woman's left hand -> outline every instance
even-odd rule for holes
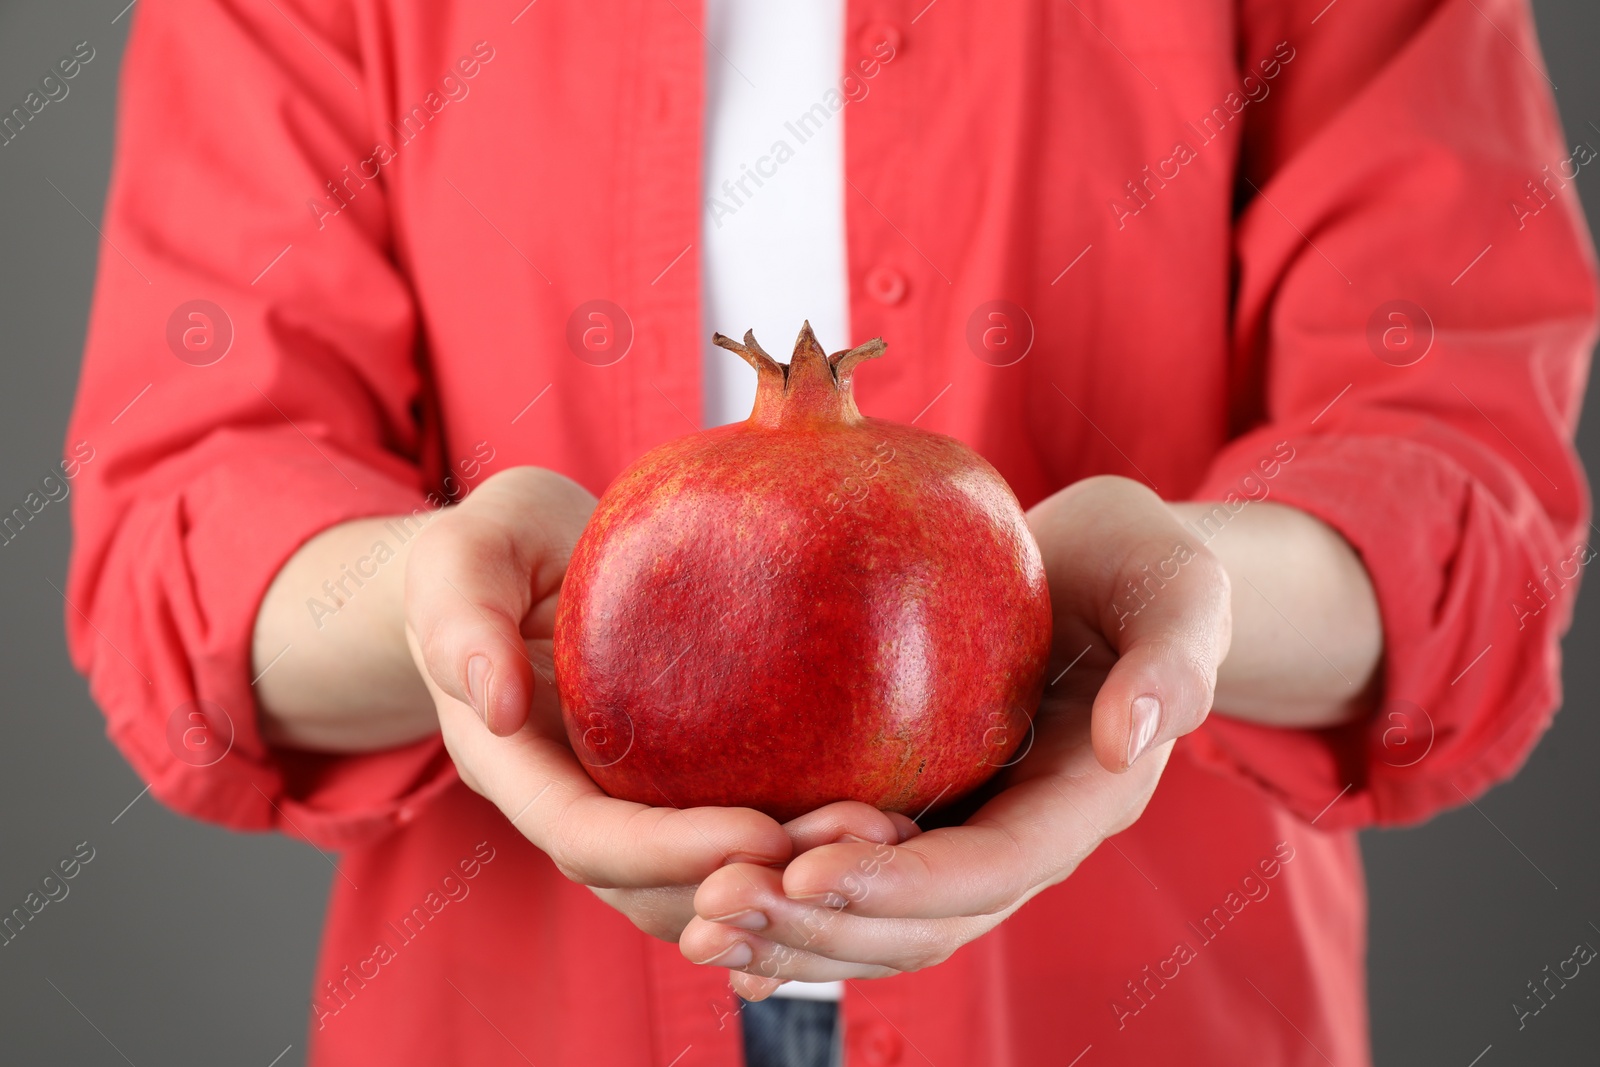
[[[814,848],[779,869],[750,864],[728,865],[705,879],[694,896],[696,916],[681,933],[680,948],[691,962],[730,968],[734,990],[747,999],[762,999],[787,980],[819,981],[882,977],[932,966],[999,924],[1038,892],[1065,879],[1103,840],[1133,824],[1154,792],[1175,739],[1198,727],[1210,709],[1217,673],[1231,638],[1230,585],[1223,566],[1196,541],[1155,493],[1128,479],[1102,476],[1077,483],[1036,506],[1027,517],[1043,553],[1054,611],[1054,643],[1046,688],[1026,754],[988,787],[996,792],[962,825],[932,829],[896,844],[845,841]]]

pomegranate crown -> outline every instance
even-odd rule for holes
[[[883,355],[887,344],[878,337],[854,348],[825,355],[807,320],[801,328],[789,364],[780,364],[759,345],[752,331],[746,331],[742,343],[715,332],[712,343],[738,354],[755,369],[758,375],[757,393],[749,424],[766,427],[776,427],[802,421],[860,422],[863,418],[852,397],[853,369],[863,361]]]

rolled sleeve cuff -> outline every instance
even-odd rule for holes
[[[428,801],[458,780],[438,735],[403,747],[371,753],[333,755],[286,750],[265,743],[259,727],[251,655],[255,619],[265,591],[288,559],[313,535],[348,520],[425,510],[421,495],[400,469],[388,470],[323,447],[321,457],[300,438],[223,434],[204,448],[208,454],[170,495],[148,494],[123,517],[123,530],[89,592],[103,608],[92,612],[94,624],[74,631],[75,652],[89,674],[93,695],[107,713],[109,735],[158,800],[183,814],[242,830],[278,830],[330,849],[365,843],[411,820]]]
[[[1553,549],[1553,535],[1539,536],[1537,523],[1520,522],[1448,455],[1404,437],[1288,437],[1258,432],[1229,445],[1193,496],[1198,500],[1269,500],[1305,511],[1339,532],[1363,559],[1377,595],[1386,642],[1381,697],[1369,718],[1336,728],[1312,730],[1273,728],[1215,714],[1183,743],[1192,759],[1215,772],[1252,783],[1296,815],[1327,830],[1417,822],[1465,801],[1515,772],[1548,725],[1559,698],[1559,637],[1571,606],[1523,619],[1509,606],[1522,561]],[[1259,457],[1285,451],[1293,454],[1270,475]]]

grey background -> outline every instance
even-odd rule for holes
[[[310,979],[332,868],[311,848],[282,838],[238,835],[174,816],[140,794],[143,785],[104,738],[102,721],[64,652],[61,595],[70,536],[67,504],[51,504],[0,557],[0,911],[10,911],[82,840],[97,850],[62,901],[49,905],[0,956],[0,1059],[7,1063],[270,1065],[303,1062]],[[1600,596],[1582,597],[1566,647],[1566,707],[1517,780],[1419,829],[1364,834],[1371,893],[1370,992],[1378,1064],[1563,1064],[1600,1064],[1600,975],[1588,968],[1520,1032],[1511,1005],[1544,967],[1568,958],[1578,940],[1600,945],[1600,724],[1592,714],[1600,692]],[[0,102],[9,110],[72,44],[88,38],[98,55],[17,141],[0,150],[0,503],[17,504],[58,459],[75,384],[99,242],[84,214],[98,224],[110,165],[116,75],[132,11],[119,16],[124,0],[50,0],[0,9]],[[1594,65],[1600,16],[1592,0],[1541,0],[1534,6],[1569,140],[1600,142],[1600,81]],[[1600,469],[1600,390],[1591,390],[1579,441],[1590,470]],[[1577,180],[1590,218],[1600,218],[1600,184],[1590,167]]]

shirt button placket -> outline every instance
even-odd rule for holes
[[[869,92],[850,106],[846,137],[847,252],[851,287],[850,332],[855,340],[882,334],[898,351],[917,351],[923,347],[922,330],[943,294],[930,289],[915,244],[922,212],[914,182],[916,145],[908,142],[908,134],[918,127],[913,110],[919,75],[911,55],[918,43],[901,5],[888,0],[847,0],[846,70]],[[871,395],[881,399],[931,396],[926,364],[893,360],[873,369]],[[904,400],[903,418],[910,418],[927,400]]]

